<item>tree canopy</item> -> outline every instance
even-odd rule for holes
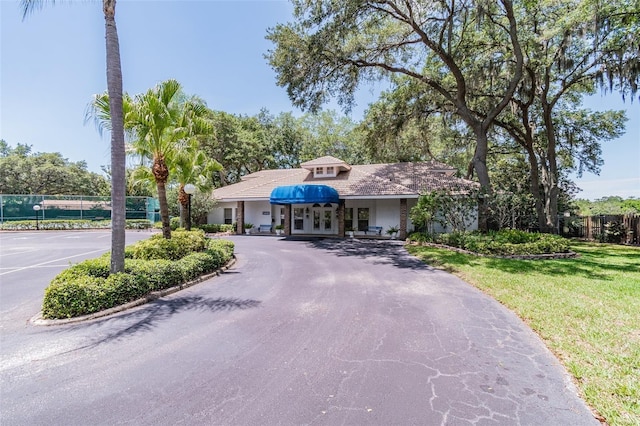
[[[6,141],[0,139],[0,193],[7,194],[35,194],[58,195],[110,195],[110,185],[107,179],[102,175],[88,171],[86,161],[72,162],[65,158],[59,153],[48,153],[32,152],[32,146],[18,143],[15,147],[11,147]]]

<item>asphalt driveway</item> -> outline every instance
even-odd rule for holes
[[[492,299],[447,273],[430,268],[407,254],[399,243],[390,241],[306,240],[233,236],[238,260],[232,269],[220,276],[157,301],[114,316],[85,323],[50,327],[34,326],[25,321],[2,328],[1,366],[1,425],[172,424],[269,425],[282,424],[475,425],[599,425],[576,394],[564,370],[536,336],[518,318]]]

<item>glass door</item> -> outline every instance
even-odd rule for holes
[[[312,221],[313,225],[312,229],[314,234],[333,234],[333,208],[320,207],[318,208],[314,208],[312,214],[313,212]]]

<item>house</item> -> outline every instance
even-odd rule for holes
[[[283,224],[285,235],[307,234],[345,236],[345,231],[352,228],[361,235],[383,235],[391,227],[399,227],[399,238],[403,238],[414,228],[407,214],[417,202],[420,195],[438,189],[448,188],[473,187],[478,185],[471,181],[454,177],[455,169],[438,162],[426,162],[356,165],[351,165],[329,155],[300,164],[302,168],[290,169],[264,170],[244,176],[240,182],[213,190],[213,197],[217,202],[216,207],[208,216],[208,223],[238,223],[238,233],[242,233],[245,223],[251,223],[260,231],[271,232],[276,224]],[[477,216],[468,228],[477,230]]]

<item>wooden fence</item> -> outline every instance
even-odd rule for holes
[[[619,242],[623,244],[640,245],[640,215],[636,214],[629,214],[627,215],[603,215],[584,217],[571,216],[567,217],[563,216],[559,218],[559,230],[560,234],[567,237],[584,238],[584,239],[605,242],[614,239],[611,234],[612,225],[621,224],[624,228],[624,234],[620,236]]]

